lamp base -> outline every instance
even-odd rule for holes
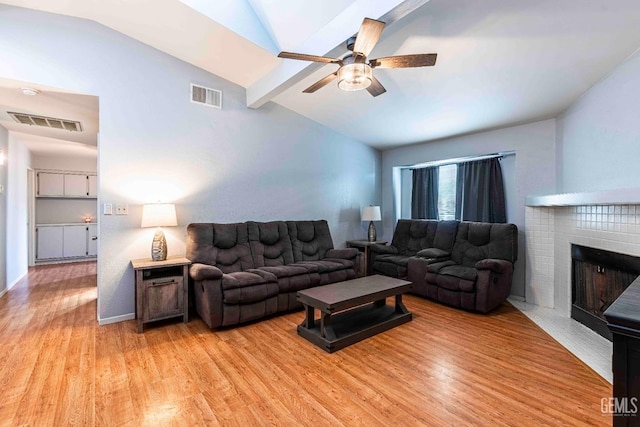
[[[161,261],[166,260],[167,256],[167,245],[164,233],[159,227],[155,232],[152,243],[151,257],[153,261]]]
[[[371,242],[375,242],[377,239],[376,233],[376,229],[374,224],[373,221],[370,221],[368,228],[368,241]]]

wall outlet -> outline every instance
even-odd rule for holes
[[[128,204],[117,204],[116,207],[116,215],[128,215]]]
[[[111,203],[105,203],[103,206],[103,214],[106,215],[112,215],[113,213],[113,207]]]

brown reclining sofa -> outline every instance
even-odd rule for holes
[[[294,221],[252,222],[227,224],[211,223],[196,223],[188,225],[187,256],[192,262],[189,270],[196,311],[209,327],[214,328],[247,322],[302,307],[295,297],[297,291],[315,286],[356,278],[358,269],[358,249],[334,249],[328,225],[325,220],[312,221]]]
[[[382,274],[408,280],[413,283],[412,293],[452,306],[483,313],[487,313],[505,301],[510,293],[514,264],[517,259],[517,227],[513,224],[424,220],[401,220],[397,223],[391,246],[371,245],[372,271],[376,274]]]

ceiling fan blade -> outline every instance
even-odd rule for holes
[[[301,60],[316,62],[329,63],[339,63],[341,60],[322,56],[320,56],[303,54],[287,52],[283,52],[278,53],[278,57],[283,58]]]
[[[375,76],[372,76],[372,80],[371,85],[366,88],[369,93],[374,97],[375,97],[382,94],[386,92],[386,90],[383,86]]]
[[[337,78],[337,72],[330,74],[327,76],[318,81],[303,91],[303,93],[313,93],[324,86],[333,81]]]
[[[436,62],[437,54],[414,54],[412,55],[403,55],[380,58],[370,60],[371,67],[376,68],[405,68],[429,66],[433,66]]]
[[[360,53],[367,57],[377,43],[385,26],[384,22],[368,18],[365,17],[356,38],[353,49],[354,53]]]

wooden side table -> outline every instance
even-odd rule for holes
[[[149,259],[139,259],[131,261],[135,274],[136,304],[137,332],[142,333],[144,323],[182,316],[184,323],[188,323],[188,268],[192,261],[182,257],[171,257],[163,261],[153,261]]]
[[[374,244],[380,244],[384,245],[388,242],[379,240],[372,242],[365,240],[352,240],[346,242],[347,247],[354,248],[358,249],[361,253],[361,259],[359,277],[372,275],[372,272],[369,267],[370,250],[370,246]]]

